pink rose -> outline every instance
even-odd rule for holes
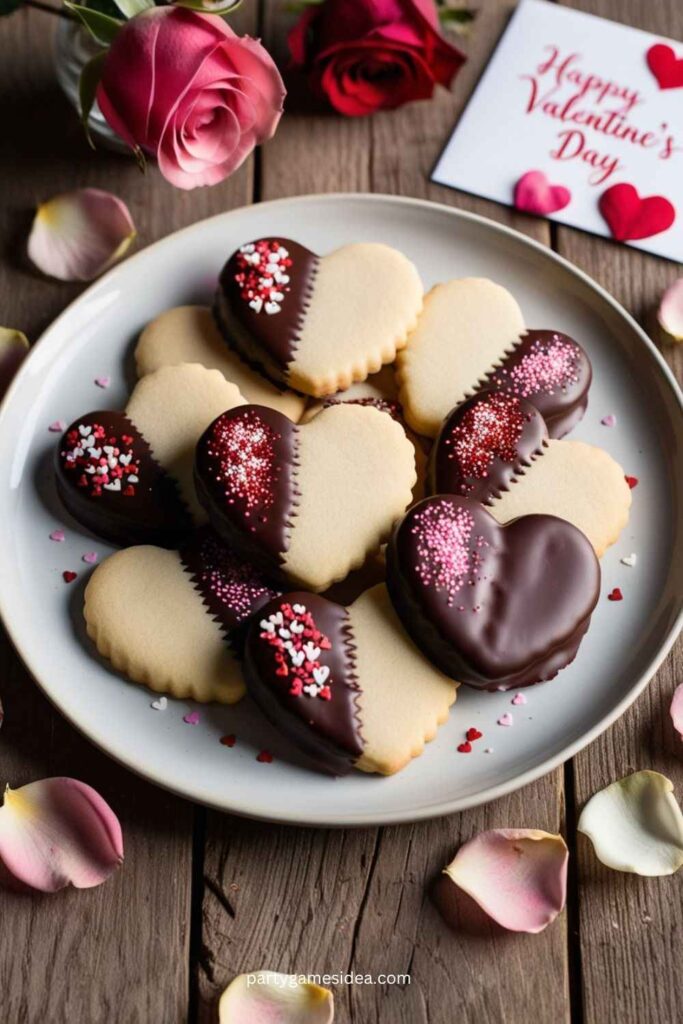
[[[224,179],[242,163],[254,147],[273,136],[281,115],[285,91],[282,79],[271,57],[257,39],[241,38],[218,16],[201,14],[184,8],[156,7],[145,11],[124,24],[109,50],[96,97],[102,113],[114,131],[130,145],[156,156],[162,175],[174,185],[185,189],[214,184]]]
[[[326,0],[321,4],[307,9],[288,37],[293,66],[306,72],[315,91],[325,96],[337,111],[348,116],[361,116],[382,109],[393,109],[408,101],[431,98],[436,84],[448,86],[466,57],[440,35],[438,16],[433,0]]]

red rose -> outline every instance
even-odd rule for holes
[[[348,116],[362,116],[380,109],[393,109],[408,101],[431,98],[436,84],[448,86],[466,57],[440,35],[438,16],[433,0],[326,0],[306,10],[289,35],[288,41],[294,67],[306,72],[315,91],[324,95],[338,112]]]

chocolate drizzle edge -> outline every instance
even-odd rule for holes
[[[495,491],[488,500],[482,503],[485,507],[489,508],[495,505],[510,489],[511,485],[518,483],[520,479],[526,477],[528,471],[538,459],[543,457],[545,451],[548,447],[549,439],[545,438],[542,442],[541,447],[530,454],[528,458],[520,460],[525,469],[513,470],[512,476],[509,482],[510,486],[503,485],[495,490]]]
[[[363,733],[362,712],[359,702],[360,695],[363,691],[357,673],[357,662],[356,658],[357,648],[355,642],[348,608],[345,608],[345,620],[341,628],[342,636],[349,666],[349,678],[348,687],[353,691],[352,702],[354,711],[353,716],[356,734],[361,748],[365,749],[365,741]]]

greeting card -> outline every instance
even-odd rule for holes
[[[522,0],[434,171],[432,180],[608,237],[683,262],[683,44],[541,0]]]

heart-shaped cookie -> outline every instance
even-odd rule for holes
[[[193,534],[179,552],[146,545],[127,548],[107,558],[93,573],[86,587],[84,613],[88,633],[102,655],[131,679],[178,698],[233,703],[243,695],[244,687],[238,661],[250,617],[277,594],[277,590],[250,564],[238,558],[221,543],[207,526]]]
[[[164,366],[185,363],[195,363],[221,372],[226,380],[236,385],[246,401],[274,408],[296,422],[300,419],[307,401],[301,395],[277,387],[244,362],[235,349],[226,345],[218,329],[210,308],[202,306],[182,306],[167,310],[148,324],[141,334],[135,350],[135,357],[138,376],[142,377]]]
[[[469,498],[439,495],[416,504],[398,525],[388,549],[387,582],[394,606],[409,634],[440,669],[461,682],[491,690],[523,686],[550,679],[574,659],[599,595],[600,567],[591,545],[580,531],[562,519],[543,515],[525,516],[502,528],[481,504]]]
[[[525,329],[521,311],[508,290],[486,279],[457,279],[434,287],[427,296],[416,329],[411,333],[408,346],[398,357],[399,394],[408,422],[419,433],[435,438],[443,421],[452,409],[478,390],[493,387],[532,402],[544,416],[551,437],[558,437],[568,432],[584,414],[592,373],[588,357],[574,340],[557,331]]]
[[[423,289],[415,267],[403,254],[385,245],[370,243],[347,245],[322,258],[295,241],[281,238],[264,238],[242,245],[229,259],[221,274],[215,304],[216,317],[226,341],[246,359],[279,384],[316,397],[335,393],[379,370],[383,364],[393,362],[397,351],[405,345],[408,333],[414,326],[422,304]]]
[[[354,767],[364,771],[392,775],[420,753],[444,721],[455,698],[457,686],[431,665],[405,634],[392,607],[385,586],[381,584],[365,592],[348,609],[309,592],[293,592],[269,602],[250,623],[245,652],[245,676],[249,692],[273,724],[297,743],[314,761],[317,767],[333,774],[344,774]]]
[[[264,567],[279,570],[298,583],[320,591],[362,565],[368,555],[379,547],[411,500],[411,491],[416,479],[414,451],[401,426],[382,411],[358,405],[340,404],[325,409],[306,425],[296,425],[272,409],[247,405],[221,415],[205,432],[197,445],[195,465],[196,490],[216,530],[227,542]]]
[[[548,439],[543,418],[534,405],[506,392],[482,391],[456,408],[446,420],[431,452],[428,479],[428,491],[433,494],[455,494],[473,498],[489,506],[493,515],[500,523],[531,514],[554,515],[571,522],[587,536],[599,557],[618,537],[628,520],[632,496],[622,469],[604,450],[577,441]]]

